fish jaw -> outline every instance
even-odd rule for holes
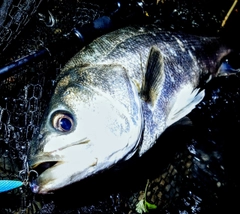
[[[47,165],[53,163],[53,165],[44,171],[35,179],[31,181],[30,187],[34,193],[44,194],[49,193],[64,186],[68,185],[78,180],[83,177],[87,177],[90,173],[96,170],[94,167],[98,164],[98,159],[86,152],[79,153],[84,149],[81,148],[82,144],[77,146],[74,146],[66,148],[61,151],[57,151],[50,154],[43,154],[32,159],[31,166],[34,169],[42,165]],[[78,161],[76,157],[80,157]],[[84,161],[80,160],[84,159]]]

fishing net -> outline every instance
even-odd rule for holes
[[[93,178],[48,196],[35,195],[25,186],[0,195],[0,213],[136,213],[136,206],[145,197],[149,203],[157,205],[157,209],[150,210],[154,213],[208,213],[228,207],[234,207],[233,203],[239,199],[232,196],[239,190],[238,179],[235,173],[238,161],[235,148],[237,135],[239,129],[240,79],[238,75],[228,77],[221,77],[208,85],[206,98],[190,116],[192,123],[185,121],[168,129],[159,140],[158,144],[141,159],[135,157],[126,164],[120,164],[114,168]],[[7,179],[19,179],[24,178],[25,174],[18,173],[24,168],[29,142],[38,131],[41,120],[54,88],[56,78],[64,64],[82,47],[77,42],[67,49],[63,49],[54,55],[17,70],[15,74],[0,80],[0,180]],[[112,1],[62,1],[56,0],[46,1],[1,1],[0,47],[2,51],[0,58],[1,66],[27,55],[60,39],[68,35],[72,28],[78,24],[82,26],[105,14],[117,4]],[[231,1],[199,1],[175,1],[171,0],[157,1],[129,1],[119,20],[124,20],[124,16],[131,16],[135,6],[144,3],[144,20],[132,17],[134,22],[155,22],[166,29],[179,30],[202,35],[215,35],[220,28],[223,19],[231,5]],[[239,17],[236,9],[227,23],[231,27]],[[177,142],[173,136],[178,136]],[[50,18],[54,17],[54,24]]]
[[[12,39],[14,39],[21,30],[27,23],[30,19],[33,13],[34,14],[35,13],[38,7],[41,2],[41,0],[27,0],[23,1],[3,0],[0,5],[0,48],[1,50],[5,49]]]

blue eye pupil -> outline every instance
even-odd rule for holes
[[[71,131],[74,125],[74,122],[73,118],[71,114],[63,113],[59,113],[57,112],[52,119],[52,126],[57,130],[61,132],[67,132]]]
[[[72,126],[72,124],[70,120],[66,118],[62,118],[60,122],[60,125],[62,129],[66,131],[70,131]]]

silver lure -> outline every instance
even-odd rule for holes
[[[221,55],[220,43],[218,39],[193,36],[163,31],[154,25],[146,27],[127,27],[100,37],[84,48],[69,61],[61,71],[56,88],[41,126],[39,135],[31,142],[28,161],[30,167],[38,171],[39,175],[32,183],[33,191],[44,194],[81,180],[93,174],[112,166],[118,161],[130,159],[137,151],[140,156],[153,146],[156,141],[166,128],[188,114],[204,97],[204,91],[199,91],[197,87],[201,79],[216,75],[218,67],[218,60]]]

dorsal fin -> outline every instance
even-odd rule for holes
[[[161,88],[165,78],[164,71],[164,66],[163,57],[159,49],[155,46],[153,46],[150,51],[150,53],[148,59],[146,71],[145,76],[145,78],[143,82],[142,91],[141,93],[142,97],[146,102],[151,103],[151,105],[155,105],[158,96],[161,90],[159,89]]]

